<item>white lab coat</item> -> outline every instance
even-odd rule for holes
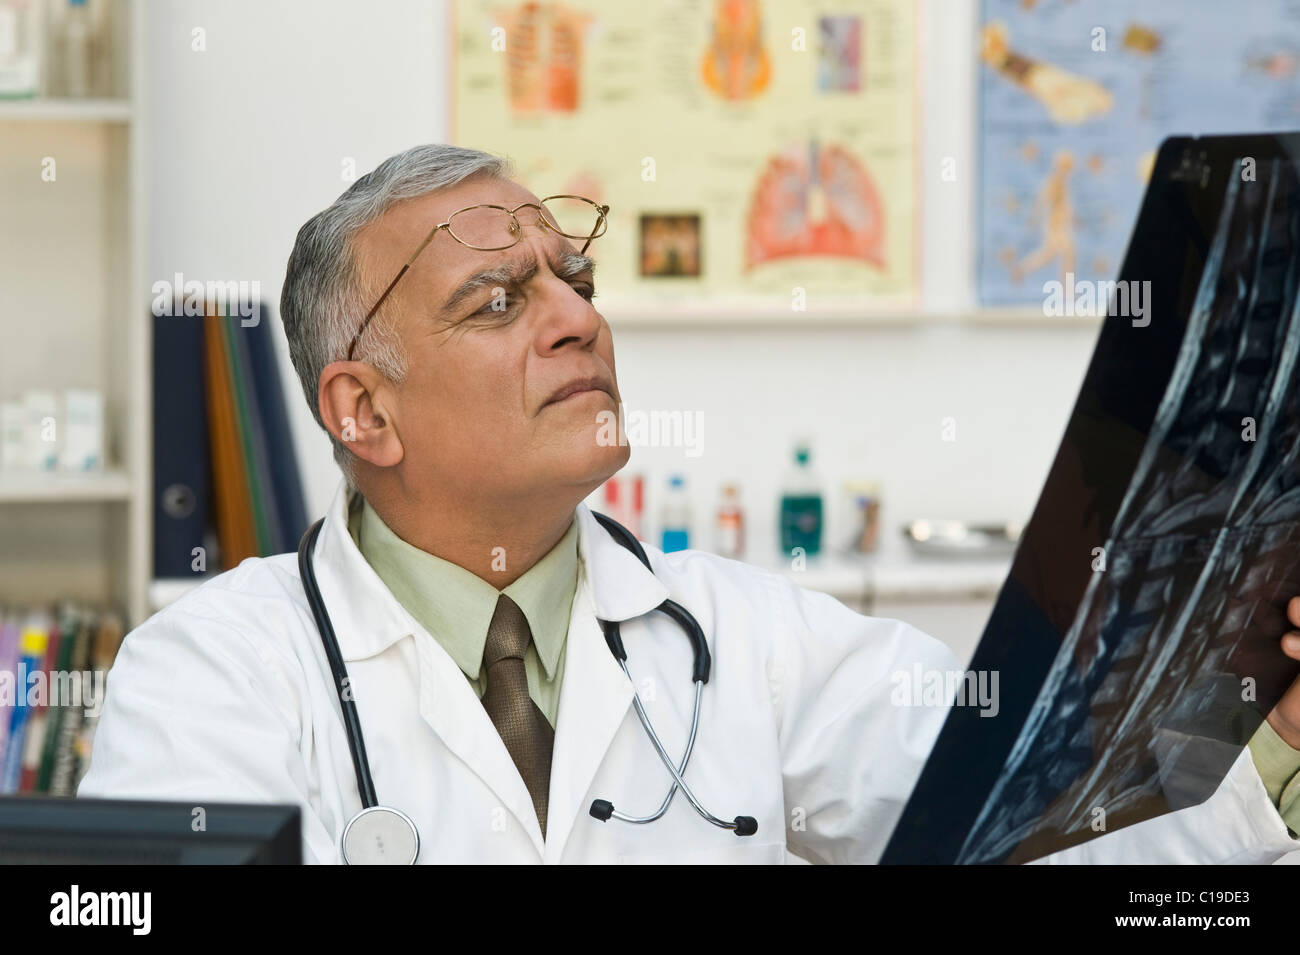
[[[316,545],[315,567],[353,685],[379,800],[410,815],[420,831],[419,862],[552,863],[682,862],[687,863],[874,862],[880,857],[946,715],[944,708],[893,706],[894,672],[961,669],[950,649],[903,622],[857,615],[829,596],[800,589],[782,576],[701,552],[664,553],[647,546],[653,575],[599,527],[587,506],[579,506],[579,579],[571,616],[550,783],[549,830],[544,842],[526,787],[476,695],[450,656],[395,600],[359,552],[345,527],[345,491],[340,487]],[[305,861],[339,863],[341,830],[361,806],[333,680],[300,582],[295,553],[248,560],[193,591],[128,634],[108,678],[106,700],[80,796],[300,804]],[[1296,848],[1245,751],[1215,796],[1204,804],[1113,833],[1053,857],[1050,861],[1269,862]],[[631,708],[632,687],[608,650],[596,618],[620,621],[633,680],[669,753],[681,754],[693,702],[690,646],[677,625],[652,610],[668,595],[694,612],[709,640],[714,670],[705,690],[699,734],[686,777],[707,809],[724,818],[756,816],[758,834],[742,838],[702,821],[679,792],[663,819],[644,827],[589,817],[592,799],[606,798],[622,811],[645,815],[658,807],[670,780]]]

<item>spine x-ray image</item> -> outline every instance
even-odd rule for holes
[[[1145,317],[1123,314],[1123,291],[1116,294],[1049,477],[970,668],[1000,671],[1001,710],[993,720],[957,706],[951,713],[883,858],[887,862],[1021,863],[1208,798],[1297,672],[1279,648],[1287,599],[1300,593],[1300,367],[1300,135],[1167,140],[1161,150],[1120,277],[1120,286],[1149,282]]]

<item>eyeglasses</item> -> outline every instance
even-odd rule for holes
[[[479,204],[463,208],[451,214],[448,220],[435,226],[425,237],[368,313],[349,343],[347,357],[350,362],[357,343],[375,314],[424,249],[443,228],[458,242],[472,249],[494,251],[510,248],[522,239],[523,229],[515,213],[524,208],[537,209],[539,226],[568,238],[585,240],[580,252],[584,254],[593,239],[605,234],[609,207],[579,196],[569,195],[556,195],[542,199],[540,204],[524,203],[511,209],[497,204]]]

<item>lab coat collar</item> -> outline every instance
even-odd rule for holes
[[[347,528],[350,496],[345,482],[340,482],[316,546],[314,565],[344,660],[359,660],[382,653],[400,639],[421,630],[418,624],[392,595],[358,549]],[[648,613],[669,596],[669,589],[603,529],[586,504],[579,504],[575,512],[579,527],[579,555],[584,571],[580,576],[580,586],[589,586],[596,617],[609,621],[623,621]]]
[[[649,612],[670,596],[670,590],[630,552],[617,542],[597,521],[592,511],[583,503],[576,508],[579,525],[579,553],[592,594],[596,617],[608,621],[625,621]]]

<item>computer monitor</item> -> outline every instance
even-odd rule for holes
[[[301,816],[297,805],[150,801],[32,797],[4,797],[0,799],[0,864],[301,864]]]

